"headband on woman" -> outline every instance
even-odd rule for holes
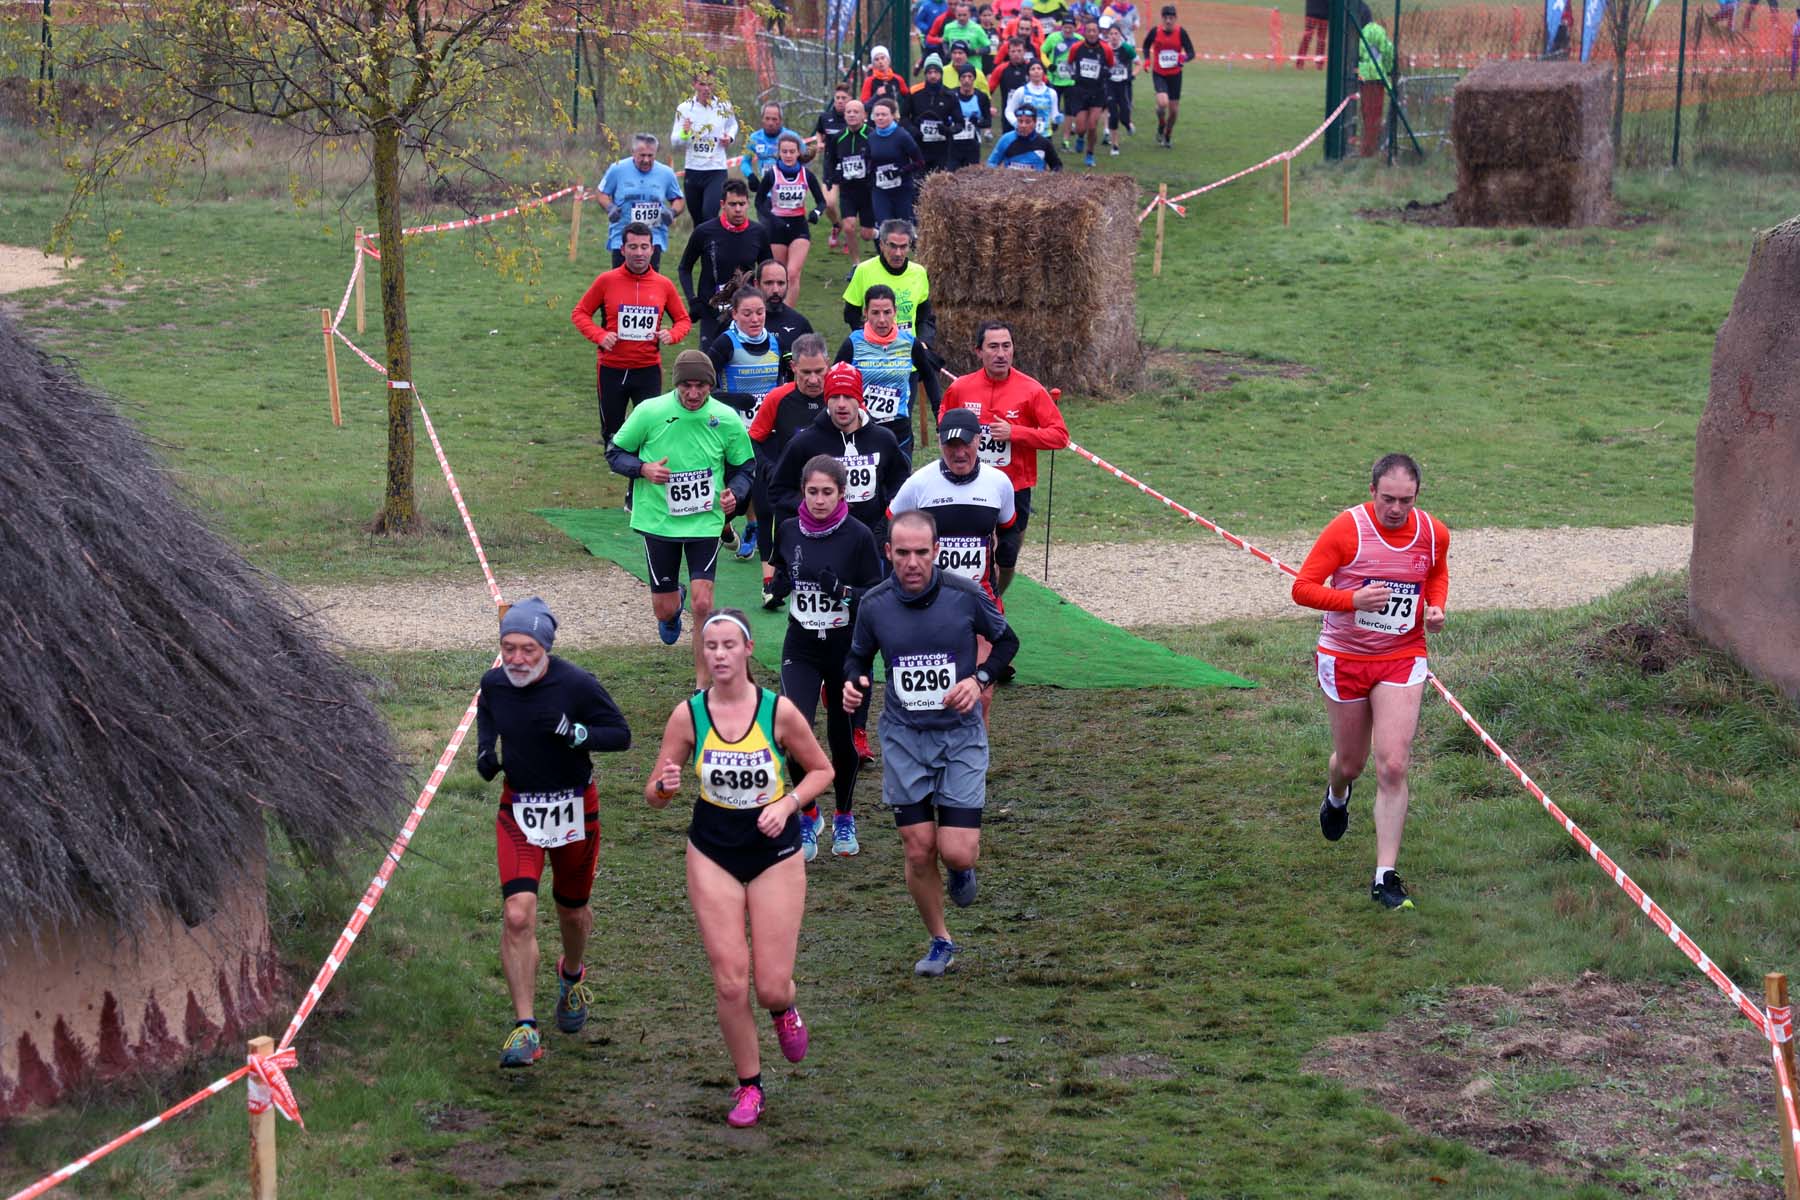
[[[702,626],[702,631],[713,623],[719,621],[727,621],[737,626],[743,632],[746,643],[754,642],[753,636],[747,624],[735,616],[722,612],[716,612],[709,616]]]

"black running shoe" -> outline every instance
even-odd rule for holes
[[[1390,910],[1399,909],[1412,909],[1414,905],[1404,884],[1397,871],[1389,869],[1380,882],[1371,883],[1371,899],[1380,903]]]
[[[1347,828],[1348,820],[1348,802],[1353,790],[1353,782],[1346,787],[1345,803],[1341,805],[1332,805],[1329,798],[1329,786],[1326,791],[1326,799],[1322,801],[1319,816],[1320,827],[1326,840],[1334,842],[1342,838]]]

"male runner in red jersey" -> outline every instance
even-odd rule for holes
[[[1291,590],[1295,603],[1325,612],[1316,658],[1318,682],[1325,695],[1332,739],[1326,795],[1319,812],[1322,833],[1336,842],[1347,829],[1349,795],[1373,748],[1378,779],[1374,815],[1378,858],[1370,897],[1390,909],[1414,907],[1396,868],[1408,803],[1408,768],[1428,668],[1425,634],[1445,627],[1450,532],[1442,522],[1413,507],[1422,481],[1419,465],[1405,454],[1387,454],[1373,466],[1369,501],[1343,512],[1329,524],[1309,553]]]

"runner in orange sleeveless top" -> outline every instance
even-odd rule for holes
[[[1376,463],[1371,473],[1370,501],[1345,511],[1329,524],[1309,553],[1291,590],[1295,603],[1325,612],[1316,658],[1318,682],[1325,695],[1332,740],[1326,795],[1320,810],[1320,826],[1327,840],[1339,840],[1347,828],[1349,795],[1373,748],[1378,783],[1374,812],[1378,858],[1370,897],[1390,909],[1414,907],[1396,868],[1408,804],[1408,769],[1428,667],[1425,634],[1444,628],[1450,534],[1445,524],[1414,507],[1421,481],[1420,467],[1409,455],[1389,454]]]

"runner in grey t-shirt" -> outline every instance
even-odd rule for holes
[[[884,706],[878,729],[882,750],[884,800],[893,809],[906,854],[906,883],[931,939],[927,956],[914,965],[916,975],[939,976],[952,965],[957,947],[946,930],[941,885],[960,908],[972,903],[977,892],[976,871],[989,744],[981,707],[997,673],[1014,657],[1020,643],[990,597],[975,583],[937,568],[938,543],[935,522],[927,511],[899,513],[890,524],[888,554],[894,573],[861,599],[845,666],[844,706],[853,712],[869,689],[873,655],[880,650],[887,671]],[[978,636],[993,644],[987,659],[977,667]],[[939,859],[949,869],[947,881],[940,882]]]

